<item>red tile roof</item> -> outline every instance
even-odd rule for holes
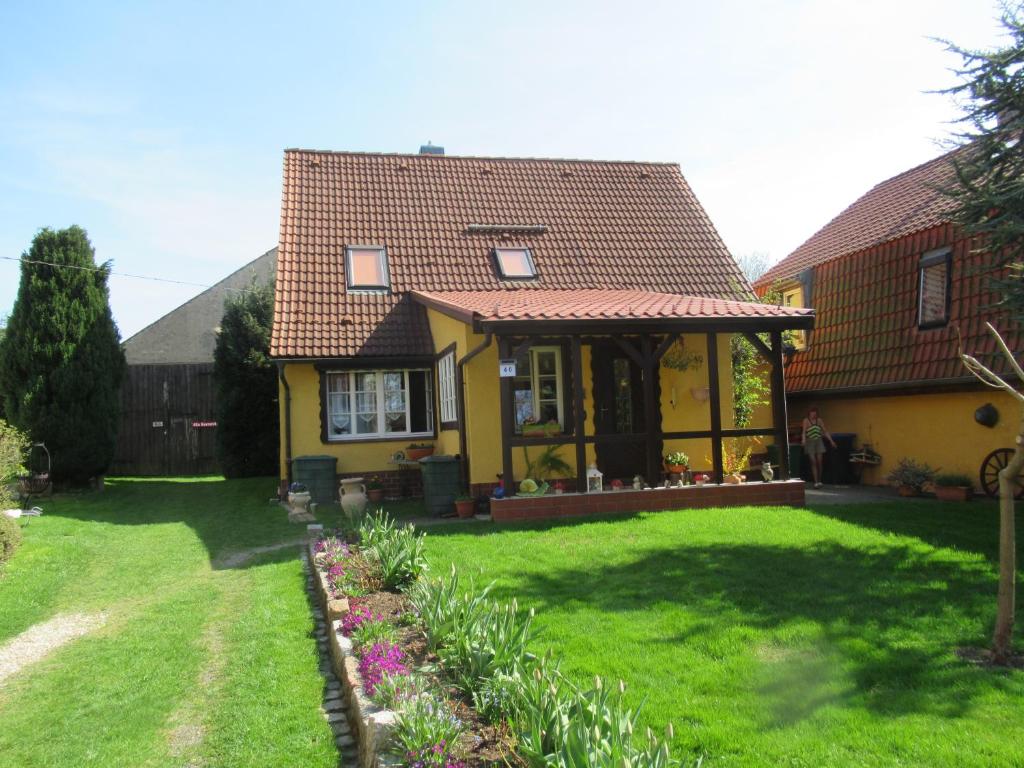
[[[582,289],[570,290],[549,289],[545,290],[493,291],[413,291],[413,296],[420,302],[468,322],[478,321],[485,324],[504,321],[536,320],[555,321],[604,320],[706,320],[728,318],[775,318],[788,321],[794,326],[813,317],[813,310],[800,308],[796,309],[751,302],[696,297],[633,289]]]
[[[435,291],[623,288],[727,299],[747,299],[749,286],[675,164],[342,153],[290,150],[285,153],[277,286],[271,352],[278,357],[426,354],[433,349],[424,310],[407,295],[410,290]],[[386,246],[393,293],[382,295],[346,293],[343,249],[354,244]],[[493,247],[531,247],[539,277],[530,283],[499,279],[490,254]],[[489,230],[469,231],[472,224],[529,226],[504,233]]]
[[[981,270],[983,255],[971,252],[968,240],[957,238],[953,225],[945,224],[824,263],[815,268],[812,301],[816,309],[815,329],[810,335],[808,348],[795,354],[786,369],[786,393],[793,394],[879,389],[973,381],[958,357],[958,344],[998,372],[1005,373],[1007,368],[983,324],[990,320],[1004,335],[1012,349],[1020,349],[1024,340],[1017,325],[1007,322],[1005,314],[992,307],[998,297],[992,292],[989,275]],[[918,266],[921,253],[948,245],[953,246],[950,317],[947,326],[922,330],[917,327]]]
[[[841,256],[863,250],[872,246],[925,230],[948,221],[953,201],[938,190],[954,180],[953,158],[964,149],[957,149],[909,170],[878,184],[828,223],[794,251],[775,265],[754,283],[755,289],[761,290],[776,281],[795,278],[801,271]]]

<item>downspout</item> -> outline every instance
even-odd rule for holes
[[[284,422],[285,431],[285,459],[287,478],[289,485],[292,479],[292,471],[291,467],[292,461],[291,411],[291,397],[290,386],[285,375],[285,363],[282,361],[278,361],[279,380],[284,388],[285,396]]]
[[[457,364],[458,388],[459,432],[459,448],[462,459],[463,471],[467,487],[470,483],[468,449],[466,429],[466,412],[464,378],[464,368],[473,358],[488,348],[492,342],[492,332],[487,332],[482,342],[461,358]]]

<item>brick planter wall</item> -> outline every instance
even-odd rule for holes
[[[504,522],[550,519],[583,515],[728,506],[751,506],[780,505],[803,507],[805,502],[805,483],[801,479],[768,483],[752,482],[734,485],[726,484],[721,485],[689,486],[683,488],[665,489],[608,491],[590,494],[563,493],[559,495],[549,494],[539,497],[515,497],[508,499],[492,499],[489,505],[493,521]]]
[[[351,477],[362,477],[365,484],[370,478],[375,476],[380,478],[384,489],[386,498],[398,498],[407,497],[418,498],[423,496],[421,472],[417,469],[407,470],[387,470],[379,471],[338,473],[336,477],[336,489],[341,480]]]

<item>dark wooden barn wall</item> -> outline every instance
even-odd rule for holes
[[[216,420],[212,362],[199,364],[146,365],[128,365],[121,393],[121,417],[115,460],[108,474],[115,475],[179,475],[218,474],[220,469],[215,457],[216,427],[196,426]]]

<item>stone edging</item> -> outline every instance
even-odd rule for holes
[[[341,682],[343,695],[347,703],[347,718],[358,748],[358,763],[361,768],[377,768],[381,766],[398,766],[402,762],[399,756],[385,751],[395,719],[395,712],[377,707],[365,694],[351,640],[343,635],[341,629],[341,619],[350,611],[348,599],[331,599],[326,574],[316,566],[314,546],[316,538],[312,537],[307,545],[312,578],[321,607],[327,618],[327,631],[330,660],[334,673]]]

